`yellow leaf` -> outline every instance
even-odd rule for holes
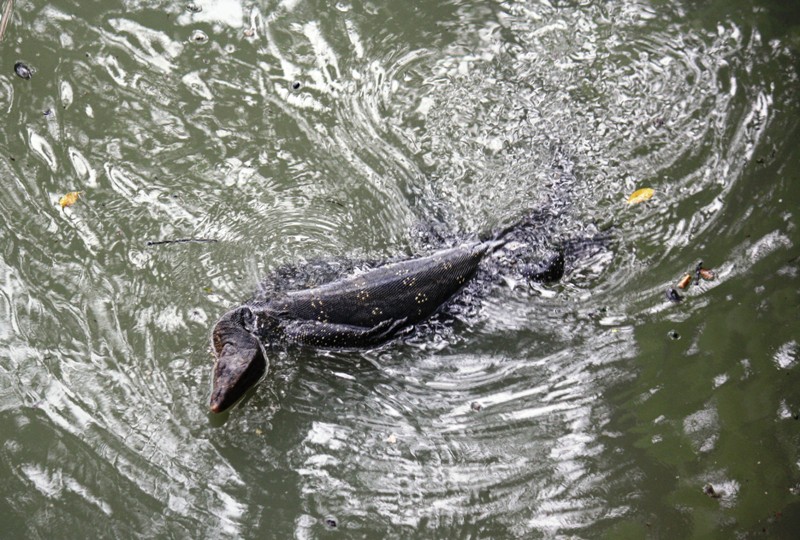
[[[714,280],[715,278],[715,274],[713,271],[703,268],[701,268],[698,273],[699,273],[700,277],[705,280]]]
[[[70,192],[63,196],[59,199],[59,203],[62,209],[71,206],[76,203],[78,199],[82,192],[73,191],[75,192]]]
[[[692,276],[691,275],[687,273],[682,278],[677,285],[679,289],[686,289],[690,284],[692,280]]]
[[[644,188],[637,190],[630,195],[627,200],[628,204],[637,204],[648,200],[653,197],[655,191],[651,188]]]

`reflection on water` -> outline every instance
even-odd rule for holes
[[[798,10],[743,0],[728,10],[679,2],[558,2],[320,3],[291,0],[266,4],[205,0],[192,2],[93,7],[40,2],[18,4],[0,54],[0,155],[0,315],[0,421],[5,532],[13,536],[49,536],[90,524],[105,535],[317,537],[333,527],[369,537],[425,535],[490,537],[703,536],[766,529],[779,536],[796,525],[800,459],[796,443],[797,290],[796,167]],[[205,414],[210,379],[209,328],[221,312],[246,298],[268,271],[291,263],[322,259],[374,260],[411,254],[420,243],[413,233],[441,222],[452,235],[492,230],[543,203],[561,212],[556,238],[578,238],[598,226],[613,231],[613,252],[585,261],[556,286],[534,288],[497,286],[470,321],[362,355],[304,353],[274,358],[274,371],[242,407],[218,419]],[[676,306],[663,293],[701,260],[716,271],[716,279],[693,283]],[[656,189],[653,201],[629,207],[625,197],[640,186]],[[18,79],[10,66],[21,58],[36,69],[32,80]],[[218,242],[147,245],[147,241],[205,237]],[[57,200],[68,191],[82,191],[78,204],[61,210]]]

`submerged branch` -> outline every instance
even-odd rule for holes
[[[13,11],[13,0],[7,0],[2,16],[0,20],[0,41],[2,41],[4,37],[5,33]]]

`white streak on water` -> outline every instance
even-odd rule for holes
[[[364,48],[361,39],[358,34],[354,24],[353,24],[352,20],[348,19],[345,21],[345,25],[348,37],[352,45],[357,58],[362,59],[364,56]]]
[[[781,346],[776,352],[773,358],[776,366],[781,369],[790,369],[797,363],[798,351],[798,344],[796,341],[792,340]]]
[[[91,166],[88,161],[78,149],[74,147],[68,147],[68,155],[78,177],[81,187],[89,188],[93,188],[97,186],[96,172]]]
[[[111,18],[108,23],[116,33],[110,33],[104,32],[105,37],[110,41],[120,45],[127,49],[135,59],[144,64],[150,65],[164,73],[171,73],[174,69],[174,61],[183,50],[183,45],[171,39],[163,32],[149,28],[137,22],[123,18]],[[137,43],[133,43],[122,35],[128,34],[134,37]]]
[[[303,33],[309,41],[313,49],[316,60],[316,64],[319,69],[311,72],[310,74],[320,88],[324,88],[332,97],[337,97],[342,88],[340,81],[342,78],[337,58],[334,52],[329,45],[320,32],[319,25],[315,22],[308,22],[303,27]]]
[[[201,9],[196,12],[183,11],[177,18],[176,22],[184,26],[199,22],[215,23],[219,23],[236,29],[241,28],[244,18],[244,8],[241,0],[194,0],[194,4]]]
[[[61,81],[59,87],[59,91],[61,103],[63,109],[68,109],[73,102],[74,98],[72,86],[66,81]]]
[[[709,404],[706,408],[700,410],[686,417],[683,422],[683,428],[684,432],[690,439],[696,451],[703,453],[709,452],[713,450],[719,437],[720,426],[719,417],[716,408],[713,404]]]
[[[194,94],[207,100],[211,100],[214,97],[209,87],[203,80],[199,71],[195,71],[186,74],[182,77],[181,81],[187,88],[190,91]]]
[[[57,162],[54,151],[48,141],[29,127],[28,130],[28,137],[30,148],[36,155],[40,157],[52,172],[56,172],[57,166]]]

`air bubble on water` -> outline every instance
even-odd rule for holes
[[[191,36],[191,41],[200,44],[206,43],[209,39],[207,35],[203,31],[199,30],[194,30]]]

